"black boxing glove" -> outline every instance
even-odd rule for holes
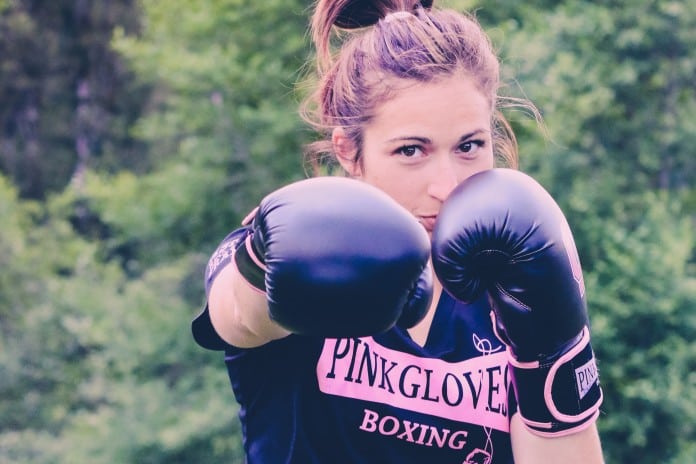
[[[434,270],[446,290],[457,299],[468,302],[476,300],[484,291],[488,294],[494,327],[498,336],[508,347],[512,378],[522,420],[531,431],[541,436],[554,436],[571,433],[591,424],[599,413],[602,395],[595,358],[591,346],[582,272],[571,231],[560,208],[543,187],[526,174],[510,169],[493,169],[471,176],[456,188],[442,206],[432,236],[432,256]]]
[[[406,328],[413,326],[424,317],[432,298],[432,274],[428,265],[430,243],[426,232],[413,216],[382,191],[361,181],[337,177],[320,177],[293,183],[266,196],[250,217],[248,234],[235,252],[235,262],[241,274],[250,284],[266,294],[271,319],[293,333],[326,337],[356,337],[378,334],[397,324]]]
[[[396,323],[400,328],[408,329],[413,327],[423,320],[430,306],[433,296],[433,274],[430,266],[425,266],[415,285],[413,286],[406,303]]]

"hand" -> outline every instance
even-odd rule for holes
[[[408,327],[421,320],[428,308],[432,297],[432,278],[427,264],[430,246],[427,234],[415,218],[381,190],[357,180],[335,177],[324,177],[300,181],[275,191],[262,200],[253,217],[246,240],[237,250],[235,258],[239,271],[253,286],[266,293],[270,317],[281,326],[294,333],[327,337],[347,337],[373,335],[389,329],[397,322]]]
[[[470,177],[455,189],[442,207],[433,232],[433,266],[446,291],[461,301],[473,301],[485,291],[491,303],[493,324],[500,339],[508,346],[512,377],[522,418],[530,429],[539,435],[558,435],[580,429],[593,422],[602,399],[596,364],[590,343],[583,277],[571,231],[558,205],[538,183],[523,173],[507,169],[493,169]]]

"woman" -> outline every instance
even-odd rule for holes
[[[432,7],[432,2],[320,0],[311,22],[317,53],[318,87],[303,113],[325,139],[309,146],[318,171],[325,169],[325,160],[335,161],[351,179],[332,177],[303,181],[273,192],[215,251],[206,274],[208,306],[193,324],[194,337],[202,346],[223,351],[239,408],[248,463],[424,462],[473,463],[603,462],[595,421],[601,396],[586,328],[583,294],[559,285],[554,293],[569,309],[558,317],[544,300],[520,312],[534,314],[533,324],[517,316],[512,308],[527,296],[506,299],[515,289],[503,289],[502,296],[472,286],[464,255],[473,238],[460,231],[482,226],[464,222],[498,214],[486,204],[488,198],[500,197],[513,204],[522,197],[537,201],[539,186],[513,175],[487,176],[498,165],[516,166],[516,144],[511,130],[499,112],[499,63],[484,32],[471,16]],[[553,257],[532,272],[522,268],[524,287],[538,286],[560,274],[581,285],[565,229],[528,233],[563,236],[567,261]],[[336,30],[343,31],[341,49],[335,54],[329,45]],[[542,216],[557,207],[546,196],[539,203]],[[471,204],[484,205],[470,214],[459,214]],[[562,398],[570,397],[571,408],[565,411]],[[495,267],[491,262],[481,262],[480,269]],[[569,333],[552,337],[542,332]],[[468,183],[479,187],[458,189]]]

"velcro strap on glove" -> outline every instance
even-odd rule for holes
[[[262,247],[254,243],[255,234],[254,233],[253,219],[258,208],[256,208],[245,217],[241,224],[248,226],[246,235],[240,241],[234,253],[234,261],[241,276],[253,287],[265,293],[265,277],[266,267],[262,255],[258,250]]]
[[[260,291],[265,292],[265,273],[266,267],[262,260],[257,255],[254,249],[253,242],[253,235],[249,234],[241,241],[235,252],[234,257],[235,263],[242,277],[252,286]]]
[[[509,348],[511,371],[520,413],[523,423],[535,434],[549,437],[565,435],[579,431],[592,424],[599,414],[599,410],[603,397],[595,358],[590,343],[589,329],[584,327],[576,344],[555,358],[543,361],[519,362]]]

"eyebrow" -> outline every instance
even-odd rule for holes
[[[387,140],[387,142],[392,142],[412,140],[417,141],[423,144],[431,144],[432,140],[426,137],[416,136],[400,136]],[[462,142],[487,131],[482,129],[478,129],[466,134],[465,134],[459,138],[459,142]]]

